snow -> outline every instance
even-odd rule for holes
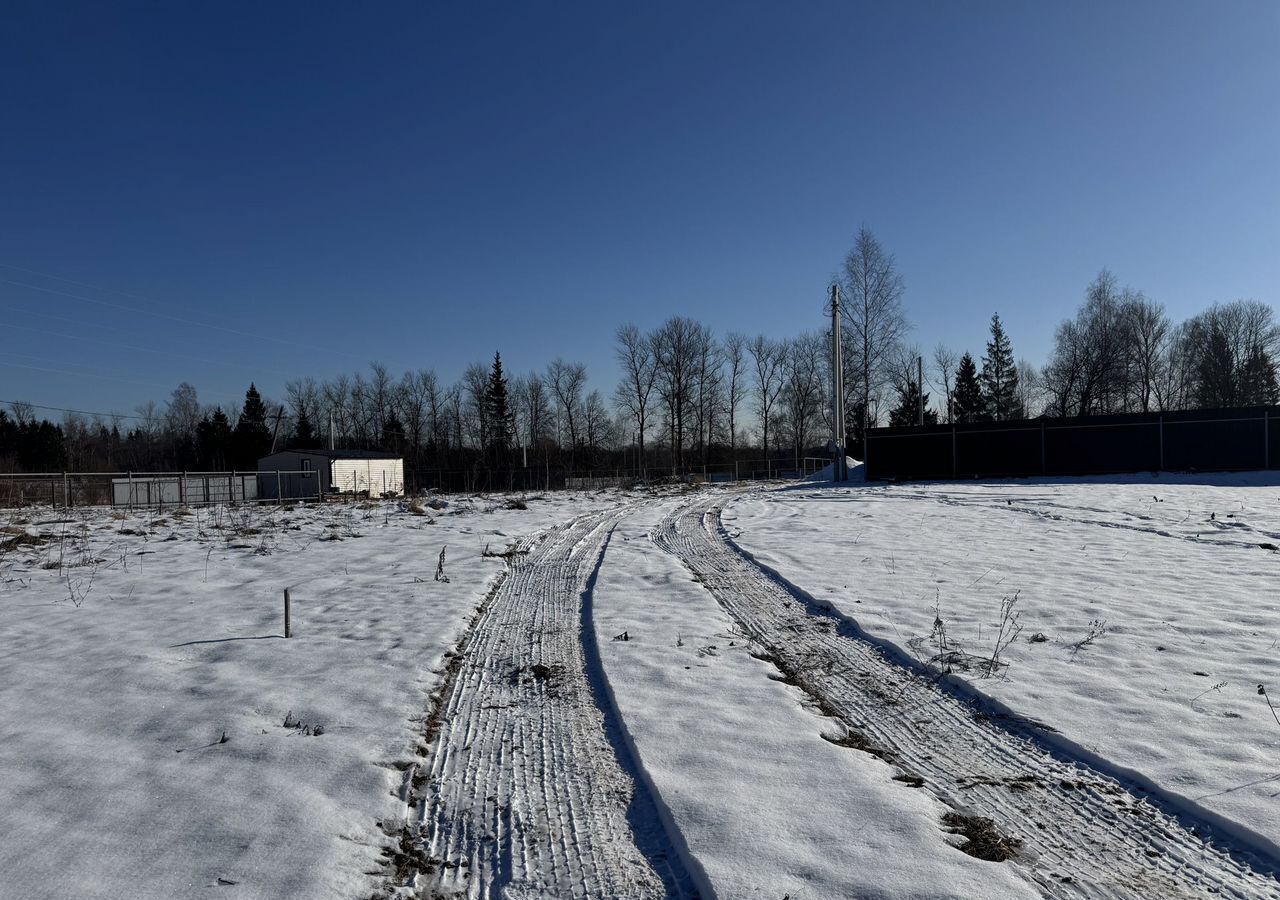
[[[1280,480],[1272,473],[922,484],[893,486],[803,487],[750,495],[729,506],[722,520],[742,549],[814,597],[832,603],[869,633],[925,660],[938,652],[929,639],[936,615],[944,621],[948,639],[975,656],[990,656],[999,624],[1002,598],[1015,596],[1023,632],[1000,656],[1009,666],[992,678],[975,668],[957,675],[988,697],[1057,730],[1059,736],[1121,772],[1137,773],[1193,811],[1203,810],[1274,857],[1280,844],[1280,728],[1257,689],[1261,682],[1280,698],[1280,609],[1274,591],[1280,560]]]
[[[428,518],[392,505],[200,510],[188,516],[149,512],[114,521],[105,510],[75,511],[68,523],[46,510],[7,524],[6,539],[19,532],[53,539],[0,555],[0,835],[0,895],[7,897],[175,898],[203,896],[218,886],[236,899],[370,895],[388,839],[378,825],[406,814],[398,793],[404,766],[417,758],[422,716],[441,677],[434,672],[501,569],[503,560],[481,556],[487,544],[499,552],[516,536],[610,502],[610,497],[559,494],[529,501],[527,511],[508,510],[495,498],[465,498]],[[291,585],[293,638],[282,638],[282,590]],[[283,725],[288,712],[305,725],[324,727],[319,737]],[[432,580],[440,549],[447,544],[446,583]]]
[[[717,896],[725,898],[915,897],[1036,896],[1010,867],[975,860],[952,847],[938,823],[946,808],[925,794],[892,779],[896,770],[871,756],[834,745],[820,735],[835,731],[807,707],[801,691],[769,678],[774,668],[749,654],[748,644],[709,594],[674,557],[658,549],[646,535],[675,504],[632,514],[616,528],[606,551],[593,595],[593,615],[606,675],[644,770]],[[630,641],[611,640],[626,631]]]
[[[1275,857],[1280,856],[1280,729],[1257,685],[1280,701],[1280,607],[1274,593],[1280,554],[1280,477],[1257,474],[881,485],[813,483],[766,491],[723,491],[642,499],[616,491],[531,498],[525,511],[492,497],[456,498],[419,516],[400,503],[138,513],[118,520],[105,510],[3,513],[0,555],[0,897],[189,898],[216,890],[234,898],[368,897],[383,883],[384,849],[406,818],[405,771],[427,759],[423,719],[443,681],[442,664],[505,565],[499,554],[521,536],[626,502],[605,548],[581,624],[599,640],[588,668],[596,698],[620,718],[628,751],[621,764],[642,782],[692,880],[717,897],[1025,896],[1036,891],[1013,864],[986,863],[961,853],[939,821],[947,808],[934,794],[894,780],[895,766],[822,738],[838,730],[800,689],[779,681],[707,589],[650,535],[683,503],[727,504],[721,519],[730,537],[757,561],[906,653],[927,661],[936,617],[971,663],[991,654],[1003,599],[1015,597],[1022,628],[990,678],[976,664],[953,675],[996,703],[1053,728],[1053,738],[1102,771],[1141,781]],[[565,620],[547,638],[577,648],[576,587],[566,581]],[[291,588],[294,637],[282,638],[282,590]],[[519,589],[522,607],[548,603],[539,586]],[[747,582],[719,580],[705,576],[723,599]],[[446,583],[433,580],[438,554],[447,544]],[[604,535],[608,528],[580,518],[578,529]],[[704,557],[679,550],[694,570]]]
[[[862,462],[846,456],[845,462],[848,475],[847,482],[861,482],[865,480],[865,474]],[[835,474],[834,462],[808,476],[804,480],[808,482],[832,482]]]

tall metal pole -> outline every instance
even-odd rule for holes
[[[924,420],[923,368],[922,356],[918,356],[917,361],[918,413],[918,426],[924,426]]]
[[[845,451],[845,432],[843,375],[840,312],[839,283],[833,283],[831,287],[832,347],[833,390],[832,407],[833,433],[833,480],[839,482],[848,481],[848,476]]]

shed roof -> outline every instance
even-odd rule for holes
[[[261,458],[266,459],[284,454],[296,454],[334,459],[402,459],[400,454],[377,451],[337,449],[332,450],[326,449],[309,449],[297,448],[280,451]]]

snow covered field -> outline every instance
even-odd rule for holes
[[[1278,696],[1280,479],[1253,475],[1065,481],[554,494],[517,509],[500,497],[451,498],[448,508],[419,516],[395,503],[112,515],[107,511],[3,513],[0,580],[0,897],[173,898],[570,897],[877,897],[1278,896],[1269,868],[1280,855],[1280,731],[1257,684]],[[961,688],[949,692],[902,661],[939,664],[942,651]],[[293,592],[293,638],[283,639],[283,588]],[[448,583],[432,578],[444,545]],[[1252,864],[1222,851],[1253,850]]]
[[[193,510],[189,515],[143,513],[116,520],[105,510],[75,511],[69,522],[46,509],[18,515],[8,527],[28,537],[0,561],[0,897],[171,898],[206,896],[219,886],[233,897],[367,897],[389,840],[375,822],[403,820],[403,804],[395,795],[421,736],[421,721],[443,657],[504,565],[482,553],[606,501],[594,496],[558,494],[529,501],[527,510],[504,509],[502,498],[452,498],[447,509],[421,517],[382,503],[371,506]],[[291,585],[293,638],[283,639],[282,590]],[[440,548],[447,545],[446,584],[433,579]]]
[[[1280,843],[1280,727],[1257,688],[1263,683],[1280,702],[1280,477],[1258,474],[931,484],[800,488],[756,494],[728,506],[723,522],[738,545],[814,598],[831,603],[869,632],[927,661],[940,653],[934,619],[942,619],[949,648],[978,658],[958,657],[955,670],[978,690],[1120,768],[1132,770],[1275,849]],[[988,677],[980,658],[991,656],[1000,630],[1002,599],[1015,598],[1021,632],[999,655],[1006,665]]]

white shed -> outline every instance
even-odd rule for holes
[[[404,466],[402,456],[372,451],[343,450],[292,449],[274,453],[260,459],[258,463],[259,496],[264,499],[307,499],[320,498],[330,493],[365,494],[371,497],[398,496],[404,494]]]

